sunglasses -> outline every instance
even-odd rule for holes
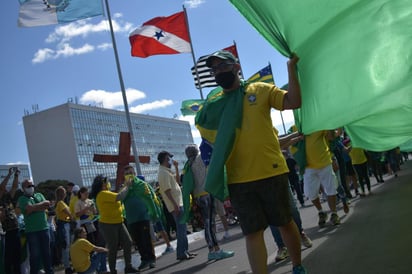
[[[29,188],[33,187],[34,188],[36,186],[32,185],[28,185],[24,188]]]

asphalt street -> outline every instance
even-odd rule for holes
[[[371,177],[373,195],[351,199],[350,211],[347,215],[343,212],[341,204],[338,205],[338,214],[341,218],[341,225],[337,226],[328,225],[320,229],[317,224],[317,210],[307,202],[307,207],[299,208],[305,232],[313,240],[313,247],[309,248],[302,247],[303,264],[310,274],[377,274],[412,273],[409,261],[412,257],[412,238],[411,234],[412,220],[412,161],[410,160],[401,166],[401,170],[396,178],[392,175],[384,175],[385,182],[377,184],[375,179]],[[239,226],[235,225],[230,228],[231,238],[220,242],[222,249],[235,251],[235,256],[230,258],[218,261],[207,261],[208,250],[203,235],[203,231],[198,232],[188,235],[190,251],[198,254],[194,259],[180,262],[176,260],[176,253],[160,256],[166,245],[156,245],[157,264],[155,268],[145,270],[141,273],[173,273],[180,274],[203,273],[234,273],[238,274],[251,273],[246,252],[244,240]],[[278,274],[291,273],[292,266],[289,259],[276,263],[275,259],[277,248],[269,229],[264,232],[268,255],[268,267],[270,273]],[[117,265],[118,273],[122,273],[124,266],[123,259],[119,257]],[[133,253],[133,265],[137,267],[140,263],[139,253]],[[222,239],[223,233],[218,232],[218,239]],[[327,204],[323,202],[322,206],[327,210]],[[172,245],[177,244],[173,240]]]

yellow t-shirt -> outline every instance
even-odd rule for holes
[[[75,207],[76,204],[79,199],[78,196],[73,194],[70,199],[69,205],[70,211],[73,216],[76,216]],[[76,220],[80,219],[76,217]]]
[[[318,131],[313,133],[309,135],[305,135],[306,160],[307,162],[306,167],[311,168],[318,169],[323,168],[332,163],[332,155],[329,149],[328,142],[326,138],[328,131],[324,130],[325,131]]]
[[[279,144],[278,137],[273,130],[273,126],[270,114],[272,108],[283,110],[283,100],[286,92],[273,85],[261,82],[258,82],[247,85],[243,101],[243,112],[241,128],[237,135],[237,139],[226,163],[227,171],[228,184],[250,182],[286,173],[289,171],[287,167],[286,162],[281,152]]]
[[[72,264],[76,271],[77,272],[84,272],[90,267],[91,263],[90,257],[90,253],[94,250],[95,246],[86,239],[82,238],[80,238],[73,243],[70,248],[70,256]]]
[[[104,190],[100,191],[96,198],[97,207],[99,211],[100,217],[100,222],[104,223],[113,224],[123,223],[122,210],[122,206],[120,201],[116,201],[117,193],[108,190]]]
[[[361,148],[352,148],[349,153],[349,154],[351,158],[353,166],[354,165],[358,164],[362,164],[366,162],[367,162],[367,158],[365,154],[363,149]]]
[[[70,215],[68,215],[65,211],[66,208],[69,212],[70,211],[69,208],[63,200],[61,200],[57,202],[56,207],[56,216],[57,220],[63,221],[67,222],[71,220]]]

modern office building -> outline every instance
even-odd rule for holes
[[[116,178],[117,163],[101,163],[93,162],[93,154],[117,155],[119,151],[119,138],[120,132],[128,132],[125,112],[71,103],[67,103],[49,109],[24,116],[23,121],[33,180],[35,184],[51,179],[59,179],[71,181],[81,186],[91,186],[94,177],[98,174],[103,174],[112,179]],[[193,143],[193,139],[190,125],[187,121],[130,113],[131,121],[138,155],[150,156],[150,164],[140,164],[141,171],[149,183],[157,180],[157,173],[158,167],[157,154],[163,150],[169,150],[182,168],[186,158],[184,152],[186,145]]]
[[[4,182],[3,181],[6,177],[8,173],[10,168],[17,168],[20,170],[19,179],[19,189],[21,186],[21,182],[27,179],[31,179],[29,167],[27,164],[9,164],[5,165],[0,165],[0,182]],[[14,179],[14,176],[12,175],[6,184],[6,190],[10,190],[11,187]]]

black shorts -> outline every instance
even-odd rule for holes
[[[287,174],[284,174],[256,181],[229,185],[229,192],[232,205],[236,212],[239,218],[242,231],[244,235],[254,233],[266,229],[268,225],[281,226],[285,225],[291,221],[292,217],[291,213],[288,178]]]

